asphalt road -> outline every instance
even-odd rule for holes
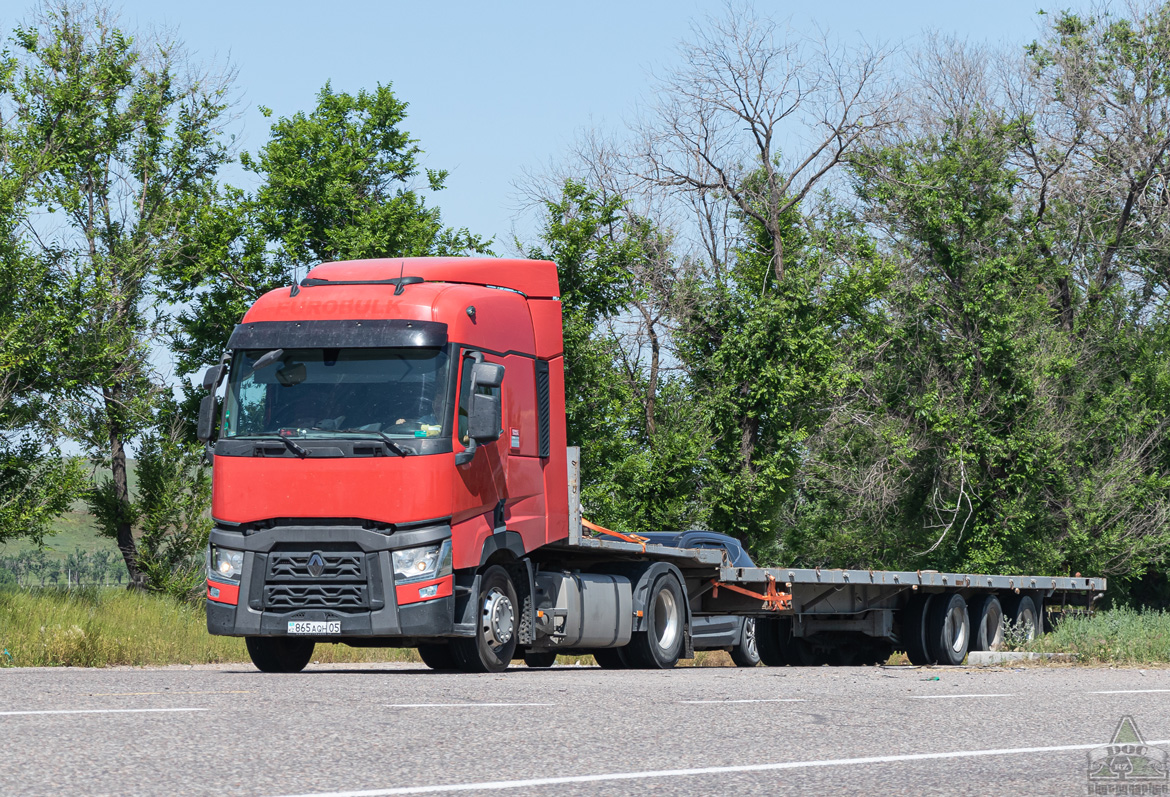
[[[396,665],[311,667],[299,675],[263,675],[244,666],[142,669],[0,669],[0,794],[9,795],[274,795],[484,793],[508,795],[743,794],[1087,794],[1089,755],[1111,741],[1123,715],[1131,715],[1156,764],[1170,747],[1170,670],[898,668],[679,669],[663,672],[616,672],[584,667],[527,670],[521,666],[501,675],[445,674]]]

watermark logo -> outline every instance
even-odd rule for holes
[[[1146,744],[1131,716],[1124,716],[1119,723],[1110,743],[1089,752],[1089,793],[1095,795],[1170,795],[1170,765],[1167,751]]]

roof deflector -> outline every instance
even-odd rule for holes
[[[425,278],[418,276],[403,276],[398,278],[370,280],[330,280],[322,278],[311,278],[307,277],[301,280],[299,284],[294,284],[290,292],[290,296],[298,295],[302,287],[332,286],[345,285],[392,285],[397,286],[394,295],[400,295],[407,285],[423,283]]]

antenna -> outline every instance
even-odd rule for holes
[[[404,290],[404,286],[402,282],[404,273],[405,261],[404,259],[400,259],[400,274],[394,295],[396,296],[401,294]]]

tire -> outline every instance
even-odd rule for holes
[[[549,668],[555,664],[557,657],[556,651],[533,650],[525,652],[523,659],[527,667],[532,668]]]
[[[627,647],[625,655],[627,662],[635,668],[644,669],[665,669],[674,667],[681,655],[686,629],[686,603],[682,586],[672,574],[667,573],[657,577],[647,595],[647,606],[645,620],[647,630],[634,633]]]
[[[734,663],[739,667],[755,667],[760,663],[761,659],[758,649],[756,638],[756,619],[752,617],[743,617],[740,636],[740,642],[731,648],[730,655]]]
[[[475,637],[452,640],[449,644],[458,668],[466,672],[481,673],[505,671],[514,655],[518,640],[519,604],[514,584],[503,567],[492,565],[480,577],[479,614]]]
[[[417,649],[420,656],[426,666],[433,670],[453,670],[458,668],[456,660],[449,645],[445,643],[420,644]]]
[[[285,637],[246,637],[245,642],[252,662],[260,671],[268,673],[296,673],[302,671],[311,659],[315,646],[314,641]]]
[[[593,657],[600,668],[608,670],[618,670],[629,669],[630,665],[627,662],[624,652],[625,648],[609,648],[605,649],[597,649],[592,651]]]
[[[757,651],[760,660],[765,666],[772,667],[786,666],[789,662],[787,654],[787,646],[791,636],[791,618],[785,617],[763,617],[756,620],[755,632]]]
[[[955,593],[938,595],[932,600],[926,619],[927,649],[934,661],[940,664],[953,666],[961,664],[967,655],[970,639],[970,621],[967,604],[962,595]]]
[[[971,631],[969,651],[998,651],[1003,645],[1003,626],[1004,614],[1002,605],[996,595],[990,594],[977,597],[967,604]]]
[[[920,666],[935,663],[927,647],[926,636],[927,615],[933,596],[919,593],[913,596],[907,604],[898,614],[901,628],[900,636],[903,647],[911,663]]]
[[[1032,641],[1040,632],[1040,625],[1041,619],[1038,606],[1033,598],[1028,595],[1013,595],[1003,600],[1004,616],[1005,622],[1011,622],[1017,628],[1022,626],[1029,629],[1025,635],[1026,641]]]

